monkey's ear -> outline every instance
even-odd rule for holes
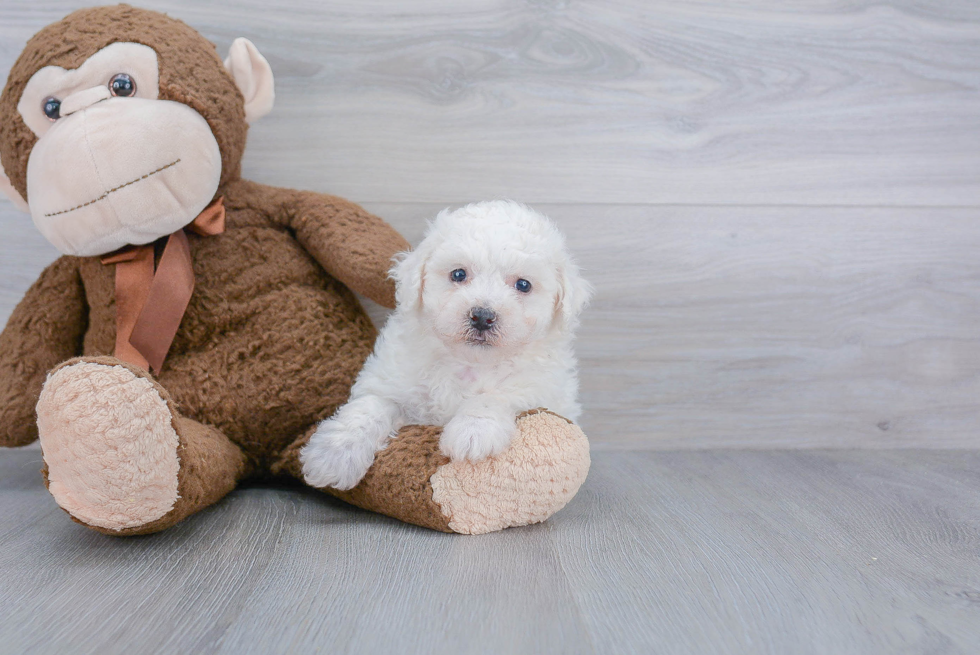
[[[240,36],[232,44],[224,64],[245,98],[245,113],[247,122],[252,123],[270,112],[274,103],[274,80],[270,65],[252,42]]]
[[[30,212],[28,204],[16,189],[11,185],[2,168],[0,168],[0,190],[19,210],[26,212]]]

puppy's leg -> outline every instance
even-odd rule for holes
[[[366,395],[354,399],[339,409],[333,417],[322,422],[300,454],[304,478],[309,485],[320,488],[331,487],[341,490],[351,489],[361,480],[374,461],[375,452],[384,448],[393,432],[402,426],[397,424],[400,413],[396,404],[379,396]]]
[[[440,450],[454,461],[466,459],[474,462],[482,460],[489,456],[501,454],[510,444],[516,432],[515,413],[514,409],[504,403],[496,402],[491,398],[479,397],[465,403],[444,428],[440,440]]]

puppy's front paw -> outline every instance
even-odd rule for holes
[[[466,459],[474,462],[482,460],[489,456],[500,454],[508,447],[516,430],[514,421],[504,422],[492,418],[457,415],[444,427],[440,441],[440,450],[454,461]]]
[[[300,454],[304,478],[309,485],[319,488],[330,487],[340,490],[348,490],[357,485],[367,472],[374,460],[375,450],[371,441],[360,435],[351,434],[335,420],[327,420],[320,425]]]

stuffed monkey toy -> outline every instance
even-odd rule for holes
[[[13,67],[0,98],[0,185],[63,255],[46,269],[17,306],[0,336],[0,446],[20,446],[41,439],[44,482],[57,503],[77,522],[110,536],[159,532],[216,502],[245,480],[302,475],[298,454],[318,424],[345,401],[377,334],[353,291],[391,308],[395,289],[387,275],[393,255],[408,248],[407,242],[380,219],[342,198],[261,185],[239,177],[248,124],[273,108],[271,67],[248,40],[237,39],[224,63],[211,43],[185,24],[155,12],[120,5],[80,10],[34,35]],[[542,521],[566,504],[582,483],[589,467],[588,441],[577,427],[544,409],[518,416],[519,434],[507,453],[481,462],[451,461],[439,452],[437,426],[407,426],[378,457],[364,480],[351,491],[325,490],[357,506],[446,532],[478,533]]]

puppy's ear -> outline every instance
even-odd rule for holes
[[[556,300],[556,311],[563,327],[567,329],[573,328],[577,323],[577,319],[588,303],[593,295],[593,286],[582,277],[578,266],[571,259],[567,259],[558,267],[558,290]]]
[[[427,258],[427,253],[422,250],[420,245],[419,249],[398,254],[395,259],[395,263],[390,272],[390,277],[396,281],[396,304],[397,308],[414,309],[421,309],[425,278],[425,265]]]

